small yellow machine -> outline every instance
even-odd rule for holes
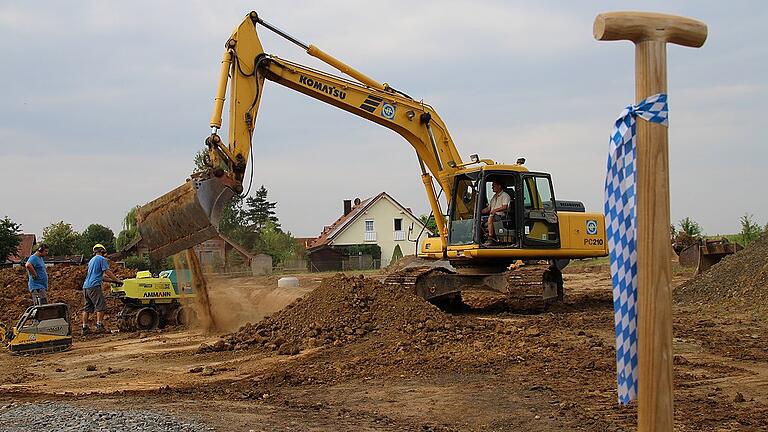
[[[12,328],[8,328],[0,322],[0,338],[13,354],[33,354],[63,351],[69,349],[72,344],[71,326],[68,305],[63,303],[54,303],[38,306],[31,306],[23,313],[16,326]]]
[[[118,327],[121,331],[150,330],[164,327],[168,325],[187,325],[195,320],[196,316],[194,311],[187,303],[195,297],[190,284],[179,287],[176,270],[165,270],[155,277],[148,271],[139,271],[135,278],[123,280],[121,284],[113,284],[111,289],[113,297],[122,301],[124,306],[120,313],[116,316]]]

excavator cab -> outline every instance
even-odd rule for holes
[[[455,181],[454,195],[449,212],[449,223],[448,246],[461,246],[476,245],[483,248],[502,249],[519,249],[528,248],[545,249],[560,248],[560,243],[558,211],[549,174],[515,170],[476,170],[457,175]],[[495,181],[501,185],[500,193],[509,195],[509,204],[503,214],[497,214],[493,219],[493,238],[489,238],[488,219],[488,209],[495,193],[492,186]]]

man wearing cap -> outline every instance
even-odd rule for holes
[[[48,245],[44,243],[40,243],[36,252],[29,257],[25,265],[28,273],[28,288],[31,294],[32,300],[34,305],[45,305],[48,301],[47,295],[48,283],[48,278],[44,260],[43,258],[47,256],[49,251]]]
[[[84,336],[90,332],[88,324],[89,320],[89,316],[95,312],[96,316],[96,332],[102,332],[106,331],[103,321],[104,311],[107,307],[102,289],[102,281],[113,282],[119,282],[119,280],[109,268],[108,260],[104,256],[106,253],[106,248],[101,244],[96,244],[93,248],[94,255],[89,262],[87,275],[83,285],[84,301],[84,306],[82,314],[82,332]],[[104,278],[105,274],[109,279]]]

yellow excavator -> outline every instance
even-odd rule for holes
[[[205,141],[208,150],[205,159],[206,169],[196,173],[181,186],[140,208],[137,213],[140,242],[153,255],[163,258],[215,237],[223,210],[234,196],[241,194],[248,160],[253,158],[252,138],[265,80],[271,81],[385,127],[397,133],[413,147],[428,200],[440,235],[422,242],[419,256],[440,264],[415,266],[390,276],[387,283],[413,285],[415,292],[428,299],[442,299],[457,295],[467,287],[506,291],[510,289],[506,272],[509,266],[518,261],[548,263],[537,271],[535,283],[543,287],[543,298],[562,298],[562,267],[571,259],[607,256],[607,247],[603,214],[587,213],[580,202],[556,200],[550,173],[528,171],[521,157],[516,164],[502,164],[473,155],[467,163],[461,157],[443,121],[431,106],[360,72],[313,45],[304,43],[250,12],[226,41],[210,124],[212,131]],[[259,25],[276,33],[352,79],[343,78],[265,53],[257,33]],[[492,195],[495,181],[510,198],[504,214],[496,214],[489,231],[486,213]],[[229,93],[228,138],[225,142],[219,134],[227,89]],[[445,214],[439,202],[438,188],[444,193],[448,208]]]

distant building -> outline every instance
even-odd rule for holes
[[[244,247],[223,234],[219,233],[217,236],[193,247],[201,265],[205,269],[209,269],[219,267],[223,269],[229,269],[230,265],[229,260],[229,252],[235,250],[240,256],[245,267],[251,266],[254,255]]]
[[[397,247],[404,256],[416,254],[421,242],[431,233],[411,211],[385,192],[379,194],[363,201],[359,199],[343,201],[343,215],[330,225],[326,226],[320,236],[308,247],[311,269],[317,271],[343,270],[345,261],[354,264],[355,258],[344,253],[348,246],[369,245],[378,245],[381,251],[380,262],[372,262],[373,267],[388,265]],[[358,260],[365,259],[358,256]]]
[[[5,262],[0,263],[4,267],[8,267],[23,264],[30,255],[34,253],[37,242],[35,234],[26,234],[19,234],[21,242],[18,245],[16,253],[8,257]]]

